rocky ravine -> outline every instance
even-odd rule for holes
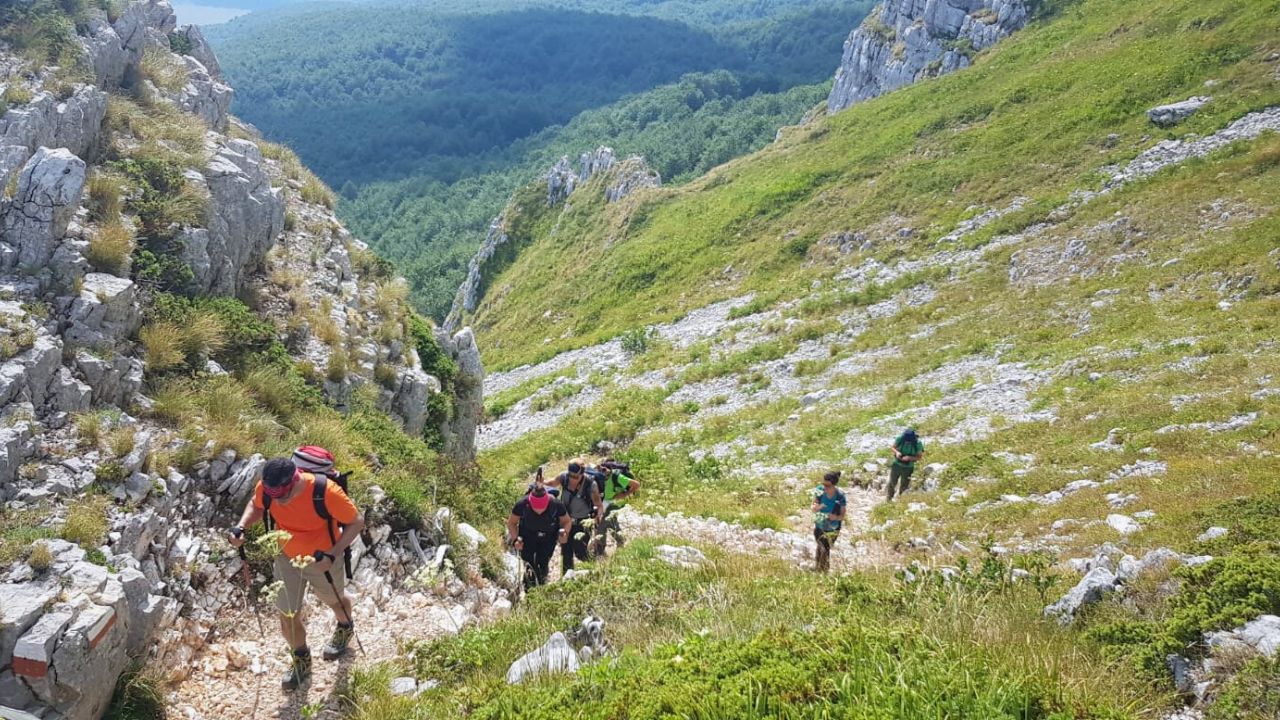
[[[69,83],[58,68],[35,66],[0,47],[0,81],[15,99],[0,119],[0,183],[13,189],[0,203],[0,496],[6,519],[59,529],[77,506],[101,507],[109,532],[101,547],[83,547],[61,540],[42,541],[46,555],[0,567],[0,705],[5,716],[89,720],[101,716],[121,672],[135,659],[188,673],[207,647],[246,622],[235,609],[243,604],[239,560],[227,552],[216,531],[242,506],[263,458],[223,451],[184,473],[163,463],[190,440],[147,417],[153,402],[144,393],[144,358],[135,334],[143,323],[144,291],[124,272],[95,268],[86,257],[107,222],[132,224],[128,215],[97,221],[87,210],[86,187],[107,151],[125,157],[145,143],[129,127],[104,123],[116,98],[145,96],[159,107],[167,104],[204,125],[203,149],[185,172],[185,181],[207,208],[201,221],[178,229],[180,258],[191,270],[194,291],[210,295],[265,295],[262,311],[288,338],[296,358],[323,368],[339,348],[351,358],[343,376],[331,375],[323,390],[339,406],[360,386],[374,386],[377,405],[415,434],[428,422],[424,405],[441,384],[426,373],[412,345],[396,337],[375,338],[369,330],[390,319],[385,284],[361,276],[357,258],[367,251],[324,207],[301,200],[302,180],[262,151],[252,132],[227,115],[231,94],[207,45],[195,27],[177,28],[172,8],[162,0],[133,1],[114,22],[92,10],[76,38],[91,78]],[[376,520],[360,547],[358,583],[372,602],[421,565],[444,539],[439,532],[412,541]],[[443,430],[457,452],[469,455],[483,370],[468,329],[439,340],[460,366],[458,411]],[[179,68],[186,80],[168,90],[151,85],[139,72],[149,57]],[[100,431],[122,440],[109,450],[83,436],[81,418],[100,410]],[[499,598],[465,588],[454,594],[476,613]],[[273,278],[303,276],[293,296],[270,288]],[[338,332],[326,341],[318,336],[324,315]],[[247,717],[248,707],[211,716]],[[208,377],[226,372],[210,363]]]

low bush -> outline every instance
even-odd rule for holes
[[[134,236],[131,229],[118,221],[103,225],[90,240],[86,254],[86,258],[95,270],[121,276],[127,276],[130,268],[130,259],[134,249]]]
[[[104,542],[108,528],[107,501],[104,496],[91,496],[68,507],[66,519],[60,531],[61,538],[87,549],[96,548]]]
[[[18,83],[16,79],[10,81],[3,94],[2,98],[4,103],[9,107],[24,105],[30,102],[34,97],[33,92],[24,86]]]
[[[53,558],[52,554],[46,542],[36,542],[31,547],[26,560],[27,563],[35,573],[40,574],[45,572],[52,566]]]

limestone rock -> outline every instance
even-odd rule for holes
[[[576,189],[580,180],[578,175],[574,172],[567,156],[563,156],[546,174],[547,187],[547,201],[549,205],[556,205],[566,200]]]
[[[521,683],[526,679],[540,674],[561,672],[576,673],[580,665],[579,656],[570,645],[565,635],[559,631],[549,637],[546,644],[516,660],[510,667],[506,676],[506,682],[513,685]]]
[[[71,303],[67,312],[69,326],[64,335],[67,342],[76,346],[100,349],[116,347],[119,343],[129,337],[140,327],[142,320],[135,284],[131,280],[104,273],[89,273],[84,278],[81,292]],[[105,376],[105,369],[94,368],[95,375]]]
[[[3,215],[3,241],[16,251],[11,268],[15,266],[32,270],[44,267],[52,258],[56,246],[66,234],[67,226],[79,204],[86,178],[86,164],[66,149],[51,150],[42,146],[24,166],[12,204]]]
[[[398,677],[391,680],[389,685],[391,694],[397,696],[410,696],[415,695],[418,687],[416,679],[412,677]]]
[[[176,29],[174,34],[185,39],[190,46],[190,51],[185,53],[199,62],[206,70],[212,79],[220,82],[224,80],[220,65],[212,48],[203,35],[198,26],[187,24]]]
[[[887,0],[846,39],[843,56],[827,104],[828,113],[835,113],[852,105],[926,78],[939,76],[969,66],[971,54],[983,50],[1024,26],[1030,17],[1024,0]]]
[[[1262,615],[1235,630],[1210,633],[1206,636],[1206,641],[1213,650],[1218,651],[1234,648],[1238,649],[1249,648],[1256,651],[1269,658],[1280,656],[1280,616],[1270,615]]]
[[[70,97],[61,99],[49,92],[40,92],[26,105],[11,109],[0,118],[0,147],[5,148],[0,154],[0,174],[7,183],[10,172],[23,165],[40,147],[65,149],[75,156],[88,157],[98,145],[101,127],[106,110],[107,94],[96,88],[82,85],[75,88]]]
[[[1066,593],[1061,599],[1045,608],[1044,612],[1046,616],[1058,618],[1060,624],[1070,624],[1079,610],[1085,606],[1097,602],[1118,586],[1119,578],[1106,567],[1096,566],[1087,573],[1076,586]]]
[[[206,234],[188,234],[183,259],[191,266],[195,275],[194,284],[201,292],[218,295],[234,295],[240,290],[248,272],[258,267],[284,227],[284,202],[278,189],[273,189],[263,167],[263,158],[257,146],[250,141],[231,139],[220,145],[204,173],[210,197]]]
[[[94,72],[96,84],[102,87],[113,87],[119,85],[126,71],[129,60],[120,37],[112,26],[107,22],[105,13],[98,11],[90,11],[86,23],[86,33],[77,37]]]
[[[1198,542],[1207,542],[1227,536],[1229,534],[1229,530],[1225,527],[1215,526],[1208,529],[1196,538]]]
[[[695,548],[687,546],[681,546],[659,545],[654,549],[658,559],[673,566],[685,568],[698,568],[707,563],[707,559],[703,553]]]
[[[1165,128],[1176,126],[1188,118],[1210,101],[1211,97],[1197,96],[1180,102],[1151,108],[1145,112],[1151,122],[1160,127]]]
[[[445,451],[449,456],[460,461],[469,462],[475,458],[475,433],[484,409],[483,385],[484,371],[479,352],[471,328],[467,327],[450,337],[444,331],[438,331],[436,337],[441,347],[454,361],[459,369],[454,380],[455,405],[452,417],[445,419],[441,432],[444,441]]]
[[[482,533],[472,526],[464,522],[461,522],[456,525],[458,533],[469,547],[473,549],[488,542],[488,538]]]
[[[194,57],[183,56],[182,60],[187,67],[188,81],[180,91],[172,98],[178,107],[199,117],[211,128],[224,133],[228,127],[229,109],[235,93],[231,87],[215,79],[202,63]]]
[[[485,265],[495,256],[500,248],[509,242],[510,238],[505,229],[506,225],[505,216],[500,216],[491,223],[484,241],[468,264],[468,273],[457,293],[443,327],[446,332],[453,332],[462,322],[464,314],[474,312],[478,305],[482,288]]]
[[[1123,536],[1132,534],[1140,530],[1141,526],[1132,518],[1126,515],[1120,514],[1109,514],[1106,520],[1107,524]]]
[[[112,26],[129,58],[131,63],[137,63],[149,47],[168,49],[169,44],[166,36],[176,28],[176,17],[172,7],[167,0],[140,0],[129,4]]]
[[[638,156],[633,156],[618,164],[614,173],[615,177],[606,188],[605,192],[606,200],[611,203],[617,202],[641,189],[648,188],[656,188],[661,186],[661,177],[657,171],[647,165],[644,159]]]

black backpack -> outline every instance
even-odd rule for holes
[[[594,516],[597,511],[592,496],[591,490],[593,486],[599,489],[603,499],[603,488],[604,476],[588,469],[582,483],[576,492],[568,488],[568,479],[563,481],[560,499],[574,521],[582,520]],[[581,518],[574,516],[572,512],[572,504],[575,499],[583,499],[590,507],[590,514]]]
[[[332,480],[343,492],[347,493],[350,473],[341,473],[331,478],[323,473],[313,473],[314,479],[312,497],[314,512],[325,521],[331,543],[337,543],[337,533],[334,526],[342,527],[334,521],[325,504],[325,495],[328,481]],[[270,512],[270,508],[273,498],[263,492],[264,524],[268,532],[274,530],[274,522]],[[345,576],[350,581],[353,577],[353,572],[351,560],[352,553],[350,545],[343,552],[343,561]]]

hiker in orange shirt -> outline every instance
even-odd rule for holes
[[[311,655],[307,645],[303,600],[308,584],[323,603],[333,609],[338,626],[323,653],[324,660],[332,660],[344,654],[354,633],[351,599],[345,593],[345,575],[338,559],[363,530],[364,522],[357,509],[344,491],[324,474],[301,471],[289,458],[275,458],[265,463],[258,482],[237,526],[231,529],[231,544],[237,548],[244,543],[244,529],[265,518],[268,530],[286,532],[289,537],[279,539],[280,551],[273,563],[273,574],[281,587],[275,602],[281,613],[281,630],[292,651],[291,669],[282,681],[282,689],[295,690],[308,678],[311,668]]]

